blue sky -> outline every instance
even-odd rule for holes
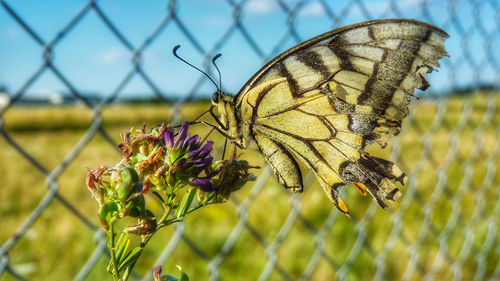
[[[500,48],[498,24],[495,14],[500,4],[488,1],[475,6],[464,0],[454,1],[452,6],[448,1],[434,0],[397,0],[400,16],[429,21],[445,29],[451,36],[445,45],[451,57],[442,62],[443,67],[429,78],[434,90],[438,91],[480,83],[499,83],[498,67],[490,63],[489,56],[500,62]],[[54,48],[54,64],[80,92],[98,94],[104,96],[110,95],[133,68],[132,54],[109,29],[92,9]],[[172,56],[171,51],[176,44],[181,44],[180,54],[195,65],[203,65],[203,56],[181,31],[176,23],[170,22],[157,38],[142,54],[143,69],[159,89],[168,96],[188,94],[201,76]],[[43,49],[0,5],[0,85],[6,85],[11,93],[15,93],[43,63]],[[139,47],[167,15],[167,1],[134,1],[100,0],[97,5],[135,49]],[[234,9],[224,0],[179,0],[176,15],[206,51],[213,51],[215,45],[233,23]],[[278,40],[287,32],[289,18],[273,0],[250,0],[241,9],[241,22],[264,55],[269,58],[299,42],[289,35],[277,52],[273,52]],[[58,34],[88,2],[84,0],[17,1],[4,0],[46,43],[53,40]],[[251,48],[240,31],[236,29],[216,52],[221,52],[222,56],[218,61],[222,74],[223,86],[226,91],[235,93],[246,81],[265,62],[265,58]],[[335,24],[327,15],[319,2],[309,1],[302,5],[294,21],[295,30],[302,41],[338,26],[366,20],[366,15],[357,4],[350,5],[350,0],[327,1],[330,9],[336,15],[341,15]],[[28,95],[45,95],[52,92],[67,92],[67,87],[48,69],[27,91]],[[364,0],[364,4],[371,18],[388,17],[398,17],[392,11],[387,1]],[[142,95],[150,96],[153,92],[139,76],[135,76],[120,92],[120,96]],[[198,90],[199,95],[210,94],[215,88],[206,80]],[[299,0],[286,0],[289,7],[294,8]],[[453,18],[459,25],[451,24]],[[421,17],[426,12],[430,17]]]

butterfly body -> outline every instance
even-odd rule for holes
[[[406,175],[392,162],[369,155],[365,150],[366,145],[375,142],[384,145],[384,136],[398,135],[403,120],[409,113],[408,105],[416,88],[425,89],[429,85],[422,75],[432,71],[438,59],[446,55],[443,43],[448,34],[434,26],[412,20],[391,19],[366,22],[337,29],[313,38],[286,51],[267,64],[250,79],[235,97],[217,91],[212,101],[219,111],[218,130],[240,147],[245,148],[254,143],[272,168],[278,179],[285,187],[297,192],[303,191],[302,177],[297,159],[315,173],[327,195],[340,210],[347,214],[347,208],[339,196],[339,188],[351,182],[361,191],[370,193],[382,207],[386,206],[384,199],[393,200],[400,193],[394,182],[406,183]]]

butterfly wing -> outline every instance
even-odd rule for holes
[[[302,43],[278,56],[256,73],[234,98],[234,105],[245,128],[243,135],[254,140],[282,184],[296,191],[302,191],[302,180],[299,167],[295,159],[299,159],[310,169],[314,171],[328,196],[342,212],[348,212],[338,193],[339,188],[352,181],[360,189],[366,188],[382,207],[386,206],[382,198],[392,200],[399,190],[393,185],[396,180],[404,183],[407,176],[391,162],[368,155],[364,150],[367,144],[375,141],[382,144],[383,135],[398,135],[402,121],[408,114],[408,107],[415,88],[426,89],[429,85],[422,75],[432,71],[434,66],[438,66],[438,60],[446,55],[443,44],[447,34],[437,27],[413,20],[392,19],[365,22],[334,30]]]

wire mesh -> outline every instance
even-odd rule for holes
[[[451,57],[442,61],[441,72],[450,90],[413,102],[411,112],[400,136],[391,143],[388,156],[408,172],[410,181],[399,203],[384,212],[374,204],[346,191],[355,209],[352,220],[347,220],[324,199],[318,188],[308,188],[304,195],[292,195],[279,189],[269,168],[264,168],[254,184],[246,187],[247,192],[235,197],[222,209],[215,208],[217,219],[206,218],[209,228],[201,231],[191,223],[179,224],[155,244],[159,250],[150,254],[142,268],[151,268],[155,264],[164,264],[170,269],[188,254],[190,263],[202,268],[192,273],[195,279],[226,280],[393,280],[500,280],[499,238],[500,208],[499,184],[500,122],[498,111],[500,100],[496,94],[500,85],[499,43],[500,35],[500,3],[496,1],[455,0],[441,1],[439,12],[432,1],[361,1],[297,1],[237,1],[231,0],[214,2],[229,21],[218,29],[220,37],[213,36],[212,44],[207,44],[184,11],[197,8],[197,2],[171,0],[164,4],[164,15],[141,41],[131,40],[126,30],[115,23],[114,10],[103,8],[104,1],[86,1],[52,37],[42,36],[12,1],[1,0],[2,13],[21,28],[37,46],[41,53],[42,62],[32,73],[26,73],[26,82],[8,94],[0,110],[3,159],[10,163],[3,167],[2,178],[8,179],[9,169],[20,161],[26,164],[21,176],[33,179],[29,199],[26,194],[16,195],[18,187],[4,183],[2,195],[13,194],[10,199],[29,200],[29,215],[13,221],[8,219],[16,210],[2,208],[2,223],[16,225],[0,247],[0,280],[38,280],[51,279],[39,273],[49,271],[57,275],[57,263],[72,264],[67,277],[76,280],[94,280],[104,268],[101,264],[107,257],[105,236],[99,229],[92,211],[81,209],[79,201],[90,200],[81,180],[82,193],[66,189],[61,178],[82,179],[67,172],[79,156],[95,144],[98,135],[110,151],[117,150],[116,133],[106,128],[107,112],[134,79],[139,79],[156,99],[170,107],[168,122],[180,123],[182,107],[203,95],[207,78],[197,74],[181,97],[172,102],[173,92],[154,76],[144,63],[144,56],[155,42],[171,36],[171,25],[183,36],[172,41],[182,41],[200,57],[209,71],[209,60],[215,53],[234,46],[231,42],[235,40],[256,58],[255,69],[282,51],[306,38],[299,22],[311,11],[321,14],[329,26],[322,25],[322,31],[347,24],[346,19],[351,14],[362,20],[392,17],[411,17],[440,26],[451,34],[450,40],[459,47],[450,50]],[[19,136],[18,131],[9,129],[10,114],[26,96],[28,90],[48,72],[80,103],[80,109],[91,117],[70,147],[61,148],[66,154],[48,162],[36,152],[36,140],[29,141],[34,135]],[[86,93],[69,78],[55,60],[58,50],[91,14],[126,52],[132,63],[108,94],[97,98]],[[80,239],[67,242],[42,240],[34,232],[36,222],[55,213],[69,214],[76,222],[71,225],[82,229]],[[283,18],[282,35],[271,42],[256,35],[247,19],[252,7],[270,8]],[[25,240],[32,240],[53,245],[55,251],[68,251],[71,260],[59,260],[60,256],[44,253]],[[151,270],[137,270],[133,278],[137,280],[152,280]],[[228,221],[215,240],[211,238],[221,219]],[[240,81],[237,73],[225,73],[223,79]],[[56,231],[67,221],[46,227],[45,232]],[[315,186],[314,176],[307,175],[304,186]],[[33,264],[35,257],[47,255],[43,263]],[[77,245],[91,250],[76,252]],[[86,166],[77,167],[84,177]],[[185,67],[173,63],[171,69]],[[7,160],[14,155],[19,160]],[[184,266],[189,274],[190,264]]]

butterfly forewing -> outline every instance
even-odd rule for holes
[[[429,83],[421,75],[432,71],[434,66],[438,66],[438,59],[446,55],[443,44],[447,33],[431,25],[411,20],[392,19],[366,22],[331,31],[298,45],[275,58],[252,77],[234,99],[234,110],[239,123],[240,137],[255,142],[285,187],[302,190],[300,170],[294,158],[298,159],[314,172],[330,198],[341,211],[348,212],[338,195],[338,188],[353,181],[358,189],[371,193],[380,205],[386,207],[382,198],[393,200],[398,191],[394,184],[395,180],[404,183],[406,178],[403,172],[391,162],[368,155],[364,150],[365,145],[374,141],[381,143],[382,135],[397,135],[401,127],[401,122],[408,114],[408,106],[415,88],[426,89]]]

